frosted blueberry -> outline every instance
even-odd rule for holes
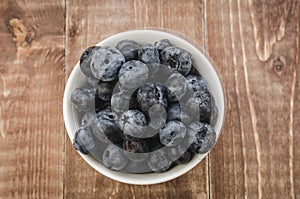
[[[96,117],[96,113],[92,111],[90,112],[86,112],[83,116],[81,120],[81,126],[91,126],[91,125],[94,121]]]
[[[187,91],[188,84],[184,76],[179,73],[175,72],[177,73],[172,73],[172,75],[166,80],[165,85],[171,92],[171,95],[175,95],[176,97],[176,99],[180,101],[186,93]],[[171,100],[174,101],[176,100]],[[170,99],[170,96],[169,97]]]
[[[115,121],[117,117],[110,109],[106,108],[107,109],[102,110],[96,114],[96,117],[91,126],[95,137],[104,142],[109,142],[109,140],[114,140],[119,136],[117,130],[118,132],[118,127]]]
[[[171,46],[171,44],[169,40],[167,39],[164,39],[160,40],[156,42],[154,43],[156,44],[154,44],[156,48],[160,51],[161,51],[167,47]]]
[[[101,100],[106,101],[110,101],[110,98],[111,100],[113,90],[116,83],[115,81],[109,82],[99,81],[96,87],[96,93]]]
[[[139,44],[135,41],[126,39],[119,42],[118,43],[116,46],[116,47],[124,56],[126,60],[126,61],[133,60],[138,60],[140,57],[142,53],[142,50]]]
[[[186,80],[188,83],[189,87],[193,89],[195,92],[198,91],[204,91],[208,90],[208,86],[205,80],[200,76],[192,75],[188,75],[187,77],[186,75]]]
[[[125,59],[121,52],[115,48],[111,47],[101,47],[94,51],[94,54],[91,61],[91,69],[93,76],[100,80],[105,81],[111,81],[116,79],[118,75],[118,72],[121,66],[125,61]]]
[[[167,101],[165,93],[165,87],[160,84],[156,83],[149,82],[144,84],[138,89],[137,94],[137,101],[142,111],[147,112],[148,112],[151,106],[156,104],[160,105],[165,108],[167,108]]]
[[[95,97],[95,89],[87,87],[79,87],[81,88],[77,88],[72,92],[71,96],[71,100],[73,104],[78,111],[91,111],[95,109],[95,101],[94,103]]]
[[[147,65],[140,61],[135,60],[131,60],[123,64],[119,72],[119,81],[121,84],[123,88],[128,89],[136,88],[143,84],[148,79],[148,75],[149,71]]]
[[[89,127],[85,126],[84,127],[80,127],[75,133],[75,136],[73,140],[73,144],[74,148],[84,154],[89,154],[91,150],[93,150],[95,146],[95,145],[91,131]]]
[[[148,156],[148,153],[144,153],[147,151],[146,147],[147,147],[144,142],[138,139],[134,140],[125,140],[123,143],[123,147],[125,156],[130,160],[134,162],[141,162],[145,160]]]
[[[169,121],[171,122],[167,122],[165,126],[160,130],[159,135],[161,143],[166,146],[173,146],[177,145],[182,141],[186,134],[186,128],[184,124],[178,121]]]
[[[150,44],[148,44],[142,47],[144,48],[142,48],[143,52],[141,58],[142,61],[147,64],[150,63],[160,63],[159,53],[157,49],[152,45]]]
[[[188,138],[188,142],[191,144],[190,149],[193,152],[202,154],[206,153],[212,149],[216,140],[216,134],[214,129],[208,124],[199,122],[195,122],[191,124],[190,124],[187,129]]]
[[[182,122],[185,126],[186,125],[190,123],[195,119],[192,112],[188,110],[188,108],[183,104],[180,105],[179,103],[173,103],[168,107],[167,114],[167,121],[177,120]]]
[[[185,76],[190,72],[192,64],[192,62],[190,54],[186,51],[178,47],[170,46],[172,47],[168,47],[162,50],[161,55],[161,63],[167,65],[169,68],[177,70],[180,73]]]
[[[166,171],[170,168],[170,166],[172,163],[169,159],[165,151],[163,150],[157,150],[151,153],[150,153],[148,161],[148,165],[151,170],[157,173],[160,173]]]
[[[123,149],[122,149],[117,146],[113,144],[109,144],[103,153],[103,164],[108,168],[115,170],[120,170],[125,167],[128,161],[129,160],[125,157]]]
[[[92,46],[88,48],[83,52],[83,53],[80,58],[80,68],[83,74],[87,76],[88,77],[93,77],[93,76],[90,66],[91,62],[94,52],[97,48],[101,48],[96,46]]]
[[[118,120],[118,124],[121,130],[122,130],[125,137],[134,137],[138,138],[142,137],[145,129],[146,123],[147,123],[146,118],[144,114],[138,110],[134,109],[130,110],[128,110],[122,113],[119,119]]]

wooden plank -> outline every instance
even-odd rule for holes
[[[227,100],[227,118],[221,138],[210,157],[211,177],[211,198],[299,198],[300,185],[299,180],[299,164],[300,150],[298,146],[300,138],[299,105],[299,1],[261,1],[222,0],[218,1],[207,1],[206,11],[207,15],[207,34],[208,50],[220,73],[225,87]]]
[[[124,0],[120,1],[112,0],[104,0],[99,2],[78,0],[71,1],[67,0],[66,49],[66,71],[67,77],[78,60],[83,50],[89,46],[93,45],[105,38],[119,32],[136,28],[153,27],[172,29],[183,33],[202,44],[204,39],[202,17],[203,5],[201,1],[191,1],[187,2],[183,0],[169,1],[163,1],[159,0],[153,1]],[[208,159],[203,160],[196,168],[179,178],[169,182],[150,186],[136,186],[119,183],[109,179],[98,173],[89,167],[80,157],[72,147],[71,142],[66,139],[65,192],[66,198],[209,198],[208,175]]]
[[[62,115],[62,99],[64,87],[64,6],[63,0],[49,1],[9,1],[5,0],[0,3],[0,95],[0,198],[63,198],[63,171],[64,127]]]

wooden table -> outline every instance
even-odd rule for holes
[[[1,0],[0,5],[0,169],[0,198],[152,198],[217,198],[293,198],[300,199],[300,76],[299,53],[300,0],[294,0],[167,0],[103,0],[99,1],[91,0]],[[156,27],[176,30],[194,39],[206,49],[215,63],[224,85],[226,97],[226,120],[221,137],[209,156],[190,172],[174,180],[165,183],[149,186],[136,186],[119,183],[109,179],[98,173],[87,165],[72,147],[64,126],[62,111],[62,101],[65,83],[71,71],[84,49],[116,33],[130,29]]]

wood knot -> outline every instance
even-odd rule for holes
[[[280,76],[285,66],[285,58],[281,56],[280,55],[277,59],[273,60],[273,69],[276,73],[277,74]]]
[[[78,26],[75,21],[72,20],[71,23],[69,31],[69,35],[72,37],[78,34],[79,30]]]
[[[10,20],[10,24],[12,31],[12,32],[14,36],[13,40],[16,42],[17,47],[28,47],[33,40],[33,39],[35,35],[34,31],[28,31],[27,29],[23,23],[23,21],[17,18],[14,18]]]

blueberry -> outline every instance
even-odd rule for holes
[[[99,81],[97,86],[96,87],[96,93],[101,100],[106,101],[110,101],[110,98],[111,100],[113,90],[116,83],[115,81],[109,82]]]
[[[97,78],[93,77],[86,77],[88,84],[92,87],[97,87],[99,80]]]
[[[94,110],[95,90],[95,89],[87,87],[79,87],[81,88],[77,88],[72,92],[71,96],[71,100],[73,104],[78,111],[89,111]]]
[[[168,153],[169,158],[176,164],[183,164],[189,162],[191,159],[193,154],[189,151],[188,150],[189,147],[187,142],[186,145],[182,144],[176,145],[178,146],[169,147],[167,151]]]
[[[92,46],[88,48],[83,52],[83,53],[80,58],[80,68],[83,74],[87,76],[88,77],[93,77],[93,76],[90,66],[91,62],[94,52],[97,48],[101,48],[100,47]]]
[[[134,162],[141,162],[145,160],[148,156],[148,153],[143,153],[149,150],[145,148],[147,147],[143,141],[139,139],[135,139],[137,140],[125,140],[123,143],[123,147],[125,156],[130,160]]]
[[[151,170],[157,173],[159,173],[167,171],[172,163],[168,158],[167,154],[166,153],[163,149],[159,149],[161,150],[157,150],[149,154],[148,165]]]
[[[155,78],[155,76],[156,78],[158,74],[159,76],[158,72],[161,66],[160,64],[154,63],[148,63],[147,65],[149,72],[148,78],[151,79]]]
[[[127,110],[129,110],[129,105],[131,97],[125,92],[117,92],[112,95],[111,102],[111,106],[113,111],[117,113],[121,113]]]
[[[165,125],[167,117],[167,114],[165,109],[166,108],[159,104],[155,104],[151,106],[148,112],[149,113],[150,121],[149,126],[156,130],[158,130],[160,129]],[[147,137],[148,136],[154,135],[151,133],[147,133]]]
[[[111,104],[110,106],[110,101],[104,101],[97,96],[99,95],[95,95],[95,112],[98,113],[98,112],[107,108],[110,108]]]
[[[177,164],[183,164],[187,163],[192,159],[193,155],[193,153],[187,150],[187,151],[180,156],[174,163]]]
[[[118,124],[121,130],[122,130],[125,137],[135,137],[139,138],[143,136],[146,124],[146,118],[144,114],[138,110],[134,109],[130,110],[128,110],[121,114],[120,118],[118,120]]]
[[[214,106],[213,98],[209,92],[208,90],[204,91],[198,91],[194,93],[193,94],[187,102],[187,105],[190,110],[191,111],[195,112],[199,111],[200,115],[200,120],[206,120],[207,117],[210,116],[212,110]]]
[[[192,75],[188,75],[186,78],[187,81],[190,88],[192,88],[195,92],[199,91],[203,92],[201,91],[206,91],[208,90],[208,86],[205,80],[200,76]]]
[[[144,48],[142,48],[143,52],[141,58],[142,61],[147,64],[150,63],[160,63],[159,53],[157,49],[152,45],[150,44],[148,44],[142,47]]]
[[[169,40],[167,39],[164,39],[160,40],[156,42],[154,43],[156,44],[154,44],[156,48],[160,51],[161,51],[167,47],[171,46],[171,44]]]
[[[111,47],[101,47],[94,51],[94,54],[91,61],[91,69],[93,76],[100,80],[105,81],[111,81],[117,79],[118,72],[121,66],[125,61],[125,59],[121,52],[115,48]]]
[[[89,127],[85,126],[84,127],[80,127],[75,133],[75,136],[73,140],[73,145],[75,149],[80,151],[81,153],[85,154],[89,154],[91,150],[93,150],[95,146],[95,145],[91,131]]]
[[[128,39],[118,42],[118,45],[117,43],[116,47],[124,56],[126,60],[126,61],[133,60],[138,60],[140,57],[142,53],[142,50],[139,44],[136,42],[132,40],[126,40]]]
[[[92,129],[95,136],[95,137],[104,142],[109,142],[109,140],[113,140],[118,139],[118,127],[115,121],[115,120],[117,116],[108,108],[101,111],[96,114],[96,117],[92,124]]]
[[[182,103],[181,105],[178,103],[173,103],[168,107],[167,114],[167,121],[177,120],[182,122],[185,126],[186,125],[192,122],[195,118],[193,117],[193,113],[190,112],[187,107],[185,107]]]
[[[161,51],[161,63],[167,65],[169,68],[174,69],[175,69],[180,73],[185,76],[189,73],[191,69],[192,63],[191,57],[189,53],[182,49],[177,47],[171,46],[172,47],[167,47]]]
[[[127,88],[129,89],[136,88],[143,84],[148,79],[148,75],[149,71],[147,65],[140,61],[135,60],[131,60],[122,65],[121,68],[119,72],[119,80],[123,88]]]
[[[186,134],[186,128],[184,124],[178,121],[169,121],[171,122],[167,122],[165,126],[161,129],[159,133],[160,141],[163,145],[168,146],[174,146],[179,144],[184,138]]]
[[[129,160],[125,157],[123,149],[122,149],[117,146],[113,144],[109,144],[103,153],[103,163],[107,168],[115,170],[120,170],[125,167],[128,161]]]
[[[167,108],[167,101],[165,93],[165,86],[164,88],[161,84],[148,82],[148,83],[143,84],[138,90],[137,93],[137,101],[142,111],[147,112],[148,112],[151,106],[157,104],[157,105],[161,105],[162,107]]]
[[[187,92],[188,84],[184,76],[183,76],[179,73],[175,72],[177,73],[174,73],[166,80],[165,85],[171,92],[168,94],[175,95],[176,97],[176,99],[180,101],[186,93]],[[172,100],[170,101],[174,101],[176,100]],[[169,98],[171,98],[170,95]],[[173,96],[172,98],[174,98]]]
[[[83,116],[81,120],[81,126],[91,126],[91,125],[94,121],[96,117],[96,116],[95,112],[91,111],[92,112],[86,112]]]
[[[199,122],[195,122],[191,124],[187,127],[188,141],[191,145],[190,146],[190,150],[195,153],[198,153],[202,154],[206,153],[212,149],[216,140],[216,134],[213,128],[213,127],[208,124]]]

